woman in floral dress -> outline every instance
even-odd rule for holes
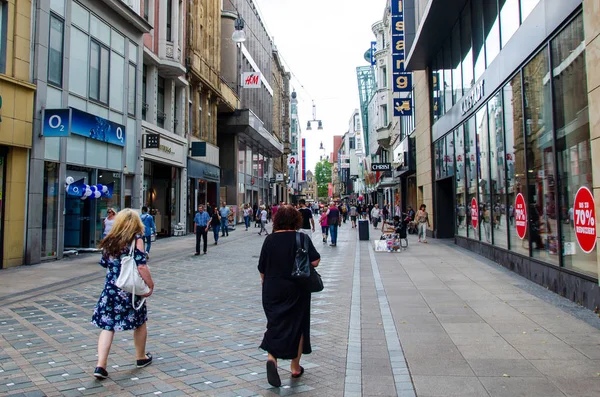
[[[132,295],[120,289],[115,285],[121,270],[121,259],[128,255],[132,243],[135,238],[135,248],[134,259],[141,277],[150,288],[150,292],[142,297],[148,297],[153,293],[154,283],[146,262],[143,239],[144,226],[138,214],[130,209],[124,209],[116,215],[113,227],[106,237],[101,241],[100,246],[103,250],[100,265],[108,270],[104,288],[95,309],[91,323],[102,329],[99,337],[98,346],[98,361],[94,374],[95,378],[104,379],[109,376],[106,370],[108,356],[114,336],[115,331],[133,330],[134,342],[136,350],[137,368],[148,366],[152,361],[152,356],[145,351],[147,336],[147,310],[145,302],[138,311],[132,305]],[[136,296],[136,300],[142,298]]]

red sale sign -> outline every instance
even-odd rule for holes
[[[471,205],[471,221],[473,228],[477,229],[478,221],[478,217],[479,213],[478,206],[476,198],[472,198]]]
[[[527,210],[525,202],[523,195],[520,192],[515,199],[514,213],[515,223],[517,234],[520,239],[524,239],[526,234],[527,228]]]
[[[574,208],[574,226],[577,240],[580,247],[585,253],[590,253],[594,250],[596,243],[596,239],[597,233],[596,229],[595,202],[591,191],[586,187],[582,187],[578,189],[575,197]]]

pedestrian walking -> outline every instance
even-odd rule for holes
[[[221,217],[218,209],[215,208],[208,224],[208,226],[212,226],[213,233],[214,237],[214,245],[218,245],[219,234],[221,222]]]
[[[104,219],[103,224],[104,228],[103,231],[103,238],[107,236],[113,226],[116,213],[113,208],[109,207],[107,210],[107,217]]]
[[[209,214],[204,211],[204,206],[200,205],[195,215],[194,219],[196,238],[196,245],[195,256],[200,255],[200,248],[201,238],[204,241],[203,246],[203,251],[205,255],[207,252],[207,237],[208,227],[210,223],[211,218]]]
[[[148,213],[148,208],[143,205],[142,210],[141,220],[144,226],[143,239],[146,245],[145,251],[146,259],[149,259],[149,255],[152,243],[152,237],[156,232],[156,227],[154,217]]]
[[[326,212],[322,212],[320,216],[320,220],[319,220],[321,227],[323,242],[323,243],[327,243],[327,241],[329,233],[329,228],[327,218],[327,214]]]
[[[489,207],[485,204],[483,204],[482,218],[481,222],[483,227],[487,243],[491,242],[491,217]]]
[[[381,213],[380,212],[379,205],[377,204],[376,203],[372,209],[371,208],[370,216],[375,229],[377,229],[377,226],[379,222]]]
[[[306,207],[306,203],[305,199],[299,199],[299,207],[300,205],[299,212],[301,213],[303,220],[302,225],[300,231],[307,233],[312,229],[312,232],[314,232],[315,228],[313,216],[311,209]]]
[[[300,364],[302,354],[310,354],[312,350],[310,340],[310,311],[311,295],[309,291],[297,281],[290,278],[295,263],[296,249],[296,232],[302,225],[302,216],[293,206],[283,206],[278,209],[273,226],[274,233],[267,237],[263,243],[258,266],[262,284],[262,302],[267,321],[267,328],[260,347],[268,353],[268,357],[266,365],[268,383],[275,387],[281,387],[281,380],[278,372],[277,363],[278,359],[291,359],[290,369],[292,378],[298,378],[303,375],[304,369]],[[320,256],[309,237],[305,235],[300,237],[307,240],[309,261],[313,267],[319,266]]]
[[[261,228],[258,234],[261,235],[262,235],[263,230],[267,236],[269,234],[266,229],[265,227],[267,222],[267,213],[266,209],[264,205],[263,204],[260,208],[260,222]]]
[[[337,244],[337,234],[341,219],[339,209],[335,205],[335,204],[332,200],[326,214],[327,216],[327,222],[329,226],[330,230],[330,234],[331,240],[330,246],[335,247]]]
[[[133,335],[136,354],[136,367],[141,368],[152,363],[152,355],[146,352],[147,330],[146,324],[147,318],[147,309],[145,301],[137,311],[133,306],[132,295],[116,287],[116,283],[121,271],[121,260],[130,254],[132,244],[135,240],[133,256],[141,277],[150,289],[149,293],[142,296],[146,298],[151,296],[154,288],[154,283],[146,261],[143,239],[144,227],[139,215],[131,209],[124,209],[117,214],[112,228],[108,234],[101,242],[102,256],[99,264],[106,269],[106,277],[104,287],[93,314],[91,323],[102,329],[98,341],[98,359],[93,375],[100,380],[108,377],[107,362],[115,331],[133,330]]]
[[[228,236],[228,218],[231,212],[231,210],[226,206],[226,202],[224,201],[223,200],[221,208],[219,210],[221,218],[221,228],[222,236]]]
[[[249,204],[245,204],[244,207],[244,213],[243,211],[245,225],[245,229],[247,232],[250,224],[250,220],[253,214],[252,208],[250,208]]]
[[[356,206],[353,203],[350,208],[349,213],[352,225],[352,228],[356,228],[356,224],[358,211]]]
[[[419,211],[416,214],[417,223],[418,227],[418,241],[420,242],[427,243],[427,238],[426,234],[427,228],[430,225],[428,215],[425,204],[421,204]]]

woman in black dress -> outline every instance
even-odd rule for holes
[[[291,359],[291,372],[293,378],[299,378],[304,372],[304,368],[300,364],[301,354],[311,354],[310,333],[310,310],[311,294],[291,277],[296,251],[296,231],[302,226],[302,217],[299,211],[289,205],[284,205],[279,208],[273,224],[273,232],[264,241],[260,256],[258,268],[262,281],[262,298],[263,306],[267,319],[267,329],[260,347],[268,353],[268,360],[266,365],[268,382],[273,386],[279,387],[281,382],[277,369],[277,359]],[[320,261],[320,256],[309,237],[303,234],[302,238],[308,238],[309,258],[312,266],[317,267]]]

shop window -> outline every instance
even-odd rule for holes
[[[520,0],[521,18],[521,23],[523,23],[539,2],[541,0]]]
[[[50,17],[50,29],[48,49],[48,82],[58,87],[62,87],[63,59],[63,45],[64,21],[56,16],[52,15]]]
[[[443,165],[442,156],[442,149],[444,141],[443,137],[442,139],[439,140],[435,142],[434,147],[434,153],[435,175],[435,179],[437,180],[442,178],[443,171],[442,169]]]
[[[491,226],[493,230],[493,244],[502,248],[508,249],[507,232],[507,219],[505,175],[505,156],[503,123],[502,106],[502,94],[500,93],[491,98],[487,105],[488,109],[489,143],[490,188],[491,200],[489,209],[491,213]]]
[[[480,241],[488,243],[492,243],[493,209],[491,195],[489,169],[489,140],[488,117],[487,106],[483,106],[476,114],[475,118],[477,131],[476,136],[477,153],[476,157],[477,167],[477,178],[476,182],[477,186],[479,214],[478,221],[478,226],[480,230]]]
[[[121,173],[117,172],[102,170],[98,170],[98,184],[107,185],[113,182],[113,194],[111,198],[107,198],[103,197],[99,199],[95,200],[96,204],[95,241],[99,242],[102,238],[103,234],[103,222],[107,215],[107,208],[113,208],[117,212],[121,210]]]
[[[464,129],[465,159],[466,202],[465,204],[466,208],[467,236],[470,238],[475,239],[479,239],[479,222],[477,222],[477,228],[473,228],[472,215],[474,210],[478,218],[478,208],[473,209],[471,204],[474,198],[477,203],[479,202],[477,191],[478,185],[478,175],[477,169],[478,161],[475,117],[472,117],[463,124]]]
[[[245,171],[246,175],[252,175],[252,148],[248,146],[246,146],[246,154],[245,159],[246,169]]]
[[[90,98],[105,104],[108,104],[109,79],[109,50],[94,40],[91,40],[90,47],[90,69],[89,92]],[[78,70],[73,73],[78,73],[81,71]]]
[[[430,68],[432,72],[431,78],[432,102],[432,116],[434,122],[438,120],[444,113],[443,109],[444,105],[443,100],[443,65],[443,52],[441,49],[433,62]]]
[[[522,93],[521,74],[517,74],[502,90],[503,102],[503,115],[506,150],[507,201],[508,231],[509,249],[513,252],[529,257],[529,231],[521,238],[517,232],[517,217],[515,211],[515,204],[516,198],[520,193],[527,201],[527,171],[525,161],[525,149],[523,127]]]
[[[461,16],[461,27],[460,34],[461,40],[462,70],[463,88],[463,92],[467,93],[474,84],[473,57],[472,43],[471,14],[471,5],[469,1],[464,9]]]
[[[131,63],[128,66],[128,113],[134,117],[136,113],[136,97],[137,93],[136,74],[136,66]]]
[[[464,133],[463,126],[459,126],[454,132],[454,146],[456,169],[455,189],[456,199],[456,214],[457,218],[456,223],[456,234],[465,237],[467,236],[467,212],[469,208],[466,201],[465,182],[465,163],[464,140]]]
[[[446,176],[450,177],[454,175],[454,140],[452,135],[447,135],[445,141],[445,147],[444,162],[446,169]]]
[[[583,186],[592,189],[592,169],[588,107],[585,38],[583,26],[583,14],[579,14],[568,26],[563,29],[551,43],[554,98],[554,105],[556,140],[556,147],[558,154],[558,166],[560,209],[560,224],[562,243],[563,265],[567,268],[593,276],[598,278],[598,271],[596,253],[597,248],[587,254],[581,250],[577,243],[574,228],[575,211],[573,207],[574,199],[578,189]]]
[[[42,258],[47,257],[52,257],[56,256],[57,244],[57,234],[58,200],[60,188],[58,180],[59,168],[59,163],[46,162],[44,165],[44,186],[43,195],[42,218],[41,243],[41,254]]]
[[[461,97],[462,99],[463,91],[462,75],[461,71],[462,67],[461,61],[462,59],[460,43],[460,23],[456,23],[452,32],[452,47],[451,45],[452,53],[452,64],[453,68],[452,73],[452,80],[453,84],[452,88],[453,92],[453,104],[459,103],[458,102]]]
[[[483,0],[484,26],[486,61],[486,68],[490,65],[500,52],[500,23],[497,5],[497,0]]]
[[[485,60],[485,38],[483,4],[481,0],[472,2],[472,14],[471,18],[472,26],[473,53],[474,65],[474,81],[477,81],[481,77],[484,72],[486,67]]]
[[[76,28],[71,28],[69,80],[69,90],[72,92],[84,97],[87,97],[88,77],[88,70],[90,70],[89,63],[89,36]]]
[[[238,156],[238,172],[240,173],[244,173],[245,167],[244,163],[245,161],[245,155],[246,151],[245,146],[242,142],[239,143]]]
[[[545,48],[535,56],[523,69],[524,88],[523,86],[525,111],[527,146],[527,156],[528,209],[529,227],[532,250],[532,256],[553,264],[558,264],[558,252],[556,206],[557,195],[556,188],[552,125],[550,83],[546,76],[549,72],[548,53]]]
[[[518,29],[520,24],[519,4],[519,0],[499,0],[501,35],[501,42],[503,47],[507,44],[510,39]]]

